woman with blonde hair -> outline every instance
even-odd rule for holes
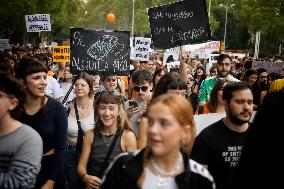
[[[200,188],[205,189],[215,188],[214,182],[212,177],[206,169],[201,165],[189,159],[188,154],[190,154],[191,149],[195,136],[195,124],[193,118],[193,110],[188,100],[181,96],[176,94],[164,94],[151,100],[147,110],[148,126],[147,132],[148,136],[148,144],[146,148],[139,152],[135,153],[125,153],[118,157],[111,167],[108,168],[107,173],[103,179],[102,189],[118,188],[139,189],[137,188],[148,189],[162,188],[167,189],[189,188],[194,189]]]
[[[123,107],[122,103],[122,99],[118,96],[109,91],[103,92],[97,97],[95,111],[96,109],[96,119],[95,128],[86,132],[83,144],[83,146],[79,162],[77,169],[79,175],[85,184],[90,188],[99,188],[101,184],[101,178],[105,170],[108,165],[114,158],[116,156],[124,152],[133,151],[137,149],[137,145],[136,138],[126,114]],[[87,173],[87,166],[89,168]],[[88,166],[88,161],[90,164]]]

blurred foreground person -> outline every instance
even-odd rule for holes
[[[108,171],[103,180],[102,189],[123,188],[134,189],[138,188],[147,189],[152,189],[161,188],[168,189],[189,188],[194,189],[198,188],[207,189],[215,188],[213,178],[206,169],[199,164],[189,159],[187,155],[190,151],[195,135],[195,125],[193,119],[193,111],[191,106],[187,99],[179,95],[173,94],[164,94],[153,99],[150,103],[147,110],[148,124],[148,146],[143,150],[136,153],[125,153],[118,157],[111,167],[108,168]]]
[[[246,141],[244,147],[239,164],[237,176],[234,183],[235,189],[258,188],[284,188],[282,174],[278,172],[281,171],[283,167],[283,156],[278,153],[283,147],[283,134],[281,124],[283,125],[284,90],[274,93],[270,93],[265,97],[262,105],[256,114],[252,124],[250,132]]]
[[[42,140],[38,133],[28,126],[18,121],[18,115],[23,108],[23,104],[26,96],[24,87],[11,76],[1,73],[0,76],[0,148],[0,189],[24,189],[33,188],[36,181],[36,177],[39,173],[42,154]]]

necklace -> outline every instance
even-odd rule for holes
[[[76,105],[83,110],[87,110],[88,109],[90,104],[89,104],[85,107],[78,104]]]
[[[107,136],[104,136],[103,134],[103,138],[105,145],[106,143],[106,145],[108,149],[111,144],[111,142],[112,142],[115,135],[114,133],[111,137]]]
[[[158,188],[162,188],[166,186],[168,182],[169,181],[169,177],[174,177],[176,175],[180,168],[182,161],[182,155],[179,151],[178,156],[178,160],[177,160],[175,165],[171,171],[169,172],[167,172],[161,169],[157,164],[154,158],[151,158],[150,160],[153,167],[157,173],[158,180],[157,185]],[[164,178],[167,177],[168,177],[168,178]],[[163,176],[165,177],[162,177]]]

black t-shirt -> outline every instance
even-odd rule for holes
[[[248,133],[249,129],[242,133],[235,132],[226,127],[222,119],[217,122],[209,126],[202,131],[197,137],[194,144],[192,149],[191,158],[199,163],[204,165],[208,165],[209,172],[212,174],[216,183],[216,188],[221,189],[227,189],[232,188],[233,179],[235,178],[236,170],[241,153],[242,149]]]

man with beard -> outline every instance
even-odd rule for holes
[[[216,83],[218,79],[226,79],[229,81],[239,81],[230,74],[233,65],[232,65],[231,61],[232,61],[231,57],[227,54],[220,54],[217,60],[217,76],[214,76],[204,80],[201,84],[199,94],[198,101],[198,105],[200,106],[204,106],[209,99],[210,94],[212,89]]]
[[[241,82],[233,82],[226,85],[223,90],[223,97],[226,114],[226,117],[214,123],[203,130],[201,132],[196,138],[192,149],[191,158],[206,167],[213,176],[216,183],[216,188],[221,189],[227,189],[232,188],[233,180],[235,176],[238,163],[243,147],[243,145],[247,137],[249,130],[249,123],[253,110],[253,96],[250,88],[248,84]]]

